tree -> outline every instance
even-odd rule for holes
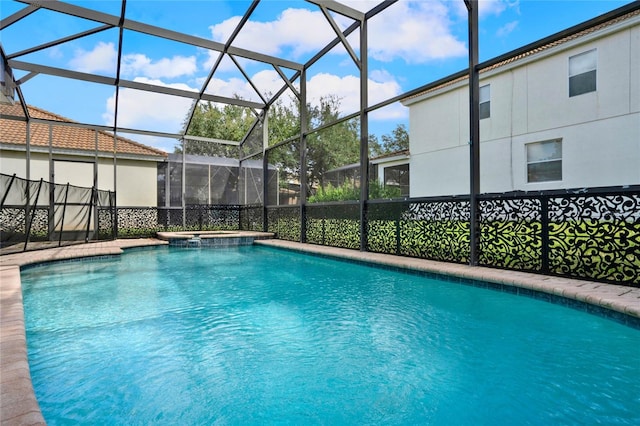
[[[379,142],[378,138],[373,134],[369,136],[369,148],[371,157],[376,157],[409,149],[409,135],[405,125],[403,124],[398,124],[391,134],[385,134],[381,136],[382,142]]]
[[[327,127],[307,135],[307,165],[307,194],[311,195],[317,187],[323,188],[326,183],[325,175],[329,171],[339,167],[359,162],[360,148],[360,125],[357,119],[344,121],[331,125],[340,119],[340,98],[334,94],[320,98],[318,105],[308,105],[307,124],[308,129]],[[221,106],[207,102],[198,104],[195,110],[187,134],[225,140],[241,141],[257,118],[250,109],[232,105]],[[295,100],[288,102],[279,100],[270,106],[268,120],[268,137],[270,145],[283,141],[300,134],[300,124],[298,108]],[[295,141],[288,145],[269,151],[268,162],[283,171],[280,175],[281,181],[300,180],[300,157],[299,144]],[[240,151],[237,147],[201,141],[187,141],[187,154],[229,157],[237,158],[241,152],[250,154],[254,147]],[[408,147],[408,137],[404,128],[398,127],[392,136],[383,135],[383,146],[375,141],[374,149],[386,149],[402,142],[402,138],[406,137]],[[181,147],[177,146],[174,152],[181,153]],[[256,145],[252,136],[250,145]],[[258,138],[261,133],[257,131]]]
[[[197,104],[186,135],[198,136],[240,142],[249,130],[256,119],[255,114],[248,108],[228,104],[221,106],[209,102]],[[187,136],[187,154],[238,158],[238,150],[236,146],[203,141],[189,141]],[[179,145],[175,147],[175,153],[181,153],[183,149]]]
[[[359,123],[355,120],[347,120],[308,135],[307,140],[307,180],[310,187],[318,182],[320,187],[325,187],[325,175],[327,171],[359,161]],[[320,104],[309,108],[309,120],[312,127],[317,128],[336,121],[339,117],[340,105],[340,99],[334,95],[320,98]],[[309,186],[308,194],[312,193]]]

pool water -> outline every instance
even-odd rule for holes
[[[530,298],[425,277],[270,248],[253,246],[222,249],[195,249],[161,248],[129,251],[117,258],[52,264],[28,268],[22,274],[29,359],[36,396],[48,424],[170,425],[239,424],[429,424],[433,425],[560,424],[640,424],[640,330],[595,315]]]

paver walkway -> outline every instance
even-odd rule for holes
[[[0,256],[0,424],[8,426],[17,425],[45,425],[44,420],[34,394],[28,365],[20,276],[20,267],[29,264],[83,257],[121,254],[125,248],[168,244],[158,239],[127,239],[78,245]],[[259,240],[257,244],[365,262],[371,262],[393,267],[403,268],[495,283],[547,293],[595,305],[640,319],[640,288],[622,286],[511,271],[446,263],[366,252],[278,240]]]

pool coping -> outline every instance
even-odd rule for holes
[[[168,245],[169,241],[152,238],[142,239],[124,239],[4,255],[0,257],[0,425],[46,425],[32,386],[27,354],[20,274],[20,268],[29,265],[69,259],[121,255],[126,248]],[[506,270],[449,263],[324,246],[272,239],[255,240],[255,244],[365,263],[373,263],[382,266],[486,282],[548,294],[585,303],[640,319],[640,288]]]
[[[55,261],[82,258],[99,257],[123,254],[123,249],[137,247],[167,245],[168,241],[149,239],[127,239],[84,244],[19,253],[0,255],[0,422],[3,426],[46,425],[34,392],[31,379],[27,351],[20,274],[20,268],[24,266]]]

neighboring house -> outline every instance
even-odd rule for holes
[[[72,121],[65,118],[32,106],[28,107],[30,116],[37,119],[54,121],[62,124],[52,124],[32,121],[29,125],[30,146],[29,159],[29,167],[27,167],[27,127],[22,107],[19,103],[14,104],[0,103],[0,173],[36,180],[40,179],[60,184],[69,183],[76,186],[93,187],[95,178],[98,189],[113,191],[115,180],[117,206],[136,206],[143,207],[156,206],[158,190],[157,186],[158,164],[165,161],[168,156],[165,152],[119,136],[115,139],[112,134],[83,127],[63,125]]]
[[[480,189],[482,193],[627,185],[640,183],[640,4],[636,2],[633,6],[620,9],[624,11],[597,18],[565,32],[556,38],[549,38],[520,50],[480,65]],[[447,81],[438,83],[402,101],[410,109],[410,191],[412,197],[469,193],[469,110],[468,77],[458,74]]]
[[[378,180],[381,186],[390,186],[399,188],[403,197],[409,197],[409,162],[410,157],[409,150],[403,150],[401,151],[384,154],[376,157],[370,158],[369,163],[370,180]],[[325,183],[329,183],[334,187],[338,187],[342,185],[346,182],[359,182],[360,176],[360,163],[354,163],[327,171],[324,176]]]
[[[173,207],[181,207],[183,195],[183,175],[184,177],[184,205],[229,205],[261,203],[263,194],[263,161],[251,160],[246,160],[241,163],[238,159],[187,154],[184,158],[181,153],[169,154],[166,162],[158,165],[157,179],[158,183],[157,202],[158,206]],[[269,166],[269,193],[278,194],[277,170],[273,166]],[[183,163],[185,168],[183,173]]]
[[[370,170],[372,178],[376,178],[382,186],[391,186],[399,188],[403,197],[408,197],[410,194],[410,175],[409,171],[410,163],[410,150],[403,150],[397,152],[386,154],[370,159]]]

